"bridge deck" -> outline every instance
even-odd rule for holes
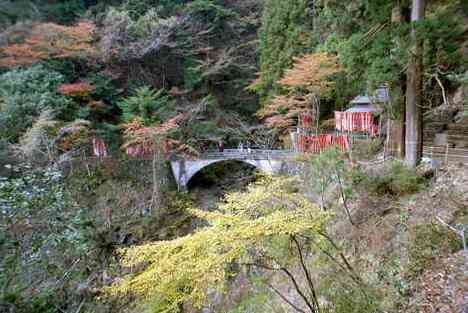
[[[296,155],[297,153],[291,150],[273,150],[251,149],[250,152],[246,149],[242,150],[238,149],[226,149],[222,152],[210,152],[202,154],[198,159],[254,159],[258,160],[279,159],[283,159],[292,157]]]

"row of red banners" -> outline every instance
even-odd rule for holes
[[[335,116],[336,130],[344,132],[363,132],[367,133],[372,136],[376,136],[378,133],[378,126],[374,124],[374,117],[372,112],[340,112],[336,111]]]
[[[315,153],[319,153],[328,148],[332,146],[337,146],[343,151],[349,151],[349,145],[348,136],[343,135],[339,136],[332,134],[323,134],[315,136],[306,136],[302,134],[298,136],[298,145],[299,151],[304,152]]]

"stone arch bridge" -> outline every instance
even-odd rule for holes
[[[255,149],[249,150],[227,149],[222,152],[214,152],[203,154],[197,159],[191,159],[179,158],[171,161],[171,168],[179,191],[186,192],[188,188],[188,184],[191,178],[202,169],[212,164],[224,161],[233,160],[247,163],[264,172],[270,174],[276,174],[289,172],[291,168],[290,164],[293,163],[295,152],[288,150],[265,150]]]

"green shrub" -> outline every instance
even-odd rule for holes
[[[150,9],[155,9],[158,14],[162,17],[167,17],[173,15],[180,6],[192,0],[126,0],[122,6],[123,9],[128,11],[133,19],[137,19],[146,13]]]
[[[8,72],[0,76],[0,138],[16,141],[22,134],[45,109],[52,109],[59,118],[65,118],[67,114],[72,108],[72,102],[57,92],[57,87],[64,82],[64,77],[60,74],[56,72],[48,70],[43,65],[36,65],[26,69],[16,69]]]
[[[8,168],[11,164],[16,162],[16,160],[10,150],[11,150],[11,146],[9,144],[6,140],[0,139],[0,177],[3,176],[7,177],[10,172],[10,169]],[[7,165],[7,167],[4,166]]]
[[[189,3],[186,7],[185,11],[189,14],[206,23],[210,23],[215,26],[223,26],[223,24],[228,18],[236,16],[234,15],[236,14],[232,11],[223,7],[223,6],[216,4],[217,1],[209,0],[196,0]]]
[[[171,105],[172,103],[166,94],[164,89],[155,90],[148,86],[144,86],[136,89],[134,95],[126,98],[117,103],[122,111],[122,120],[128,123],[136,118],[141,118],[145,124],[149,125],[158,122],[162,122],[169,116],[168,111],[170,111]]]
[[[327,274],[323,276],[317,283],[317,292],[320,297],[326,300],[321,306],[321,312],[326,313],[373,313],[382,312],[381,303],[382,298],[375,285],[369,283],[365,283],[358,285],[350,280],[348,275],[337,269],[333,270],[334,264],[328,259],[323,259],[323,270],[327,271]]]
[[[422,224],[410,229],[411,243],[409,250],[409,254],[408,277],[416,277],[422,273],[430,264],[435,258],[450,253],[460,250],[462,245],[458,237],[444,226],[433,224]]]
[[[30,302],[28,310],[31,313],[58,313],[61,311],[58,306],[56,302],[57,302],[57,298],[53,289],[46,289],[39,294],[30,299]]]
[[[46,289],[31,297],[22,297],[20,293],[15,291],[8,293],[4,295],[2,300],[6,306],[10,306],[15,308],[14,312],[23,313],[58,313],[62,311],[59,308],[60,303],[57,303],[57,297],[53,289]],[[2,305],[0,305],[0,309],[3,309]]]
[[[194,124],[190,126],[190,133],[191,137],[196,138],[196,140],[209,140],[214,141],[222,135],[222,130],[217,126],[215,121],[208,121],[204,122],[201,122]]]
[[[24,165],[12,167],[14,174],[8,179],[0,178],[0,227],[2,231],[0,235],[0,287],[0,312],[5,302],[17,306],[15,312],[48,313],[60,312],[59,308],[70,300],[64,295],[63,288],[70,280],[83,274],[78,266],[70,268],[71,263],[91,257],[91,251],[95,248],[92,240],[89,235],[91,231],[89,214],[77,206],[66,189],[60,172],[50,168],[42,169]],[[68,276],[67,280],[62,278]],[[38,277],[42,279],[32,279]]]
[[[336,147],[332,147],[319,154],[308,157],[306,171],[304,171],[305,179],[307,181],[306,188],[308,194],[313,198],[316,203],[320,204],[321,208],[324,209],[330,203],[329,191],[337,185],[342,183],[342,179],[346,173],[346,168],[343,159],[343,155]],[[348,196],[351,191],[343,185],[343,192]]]
[[[375,295],[371,295],[369,290],[367,290],[367,296],[365,296],[356,288],[341,288],[337,290],[333,290],[331,285],[329,290],[322,293],[327,296],[330,301],[328,306],[322,306],[322,312],[331,313],[360,313],[364,312],[369,313],[376,313],[381,312],[380,307],[380,303],[378,299]]]
[[[115,103],[119,95],[122,91],[118,86],[116,81],[111,77],[103,74],[97,73],[88,73],[87,77],[86,77],[85,81],[89,82],[93,87],[92,95],[94,99],[98,99],[107,103]]]
[[[39,20],[42,16],[41,11],[37,10],[37,6],[30,0],[17,0],[15,1],[0,1],[0,29],[4,30],[8,27],[20,21],[31,20]]]
[[[352,150],[353,156],[359,159],[369,159],[373,157],[379,152],[381,151],[382,147],[382,140],[379,138],[375,138],[375,139],[363,141],[353,145]]]
[[[365,172],[361,169],[355,169],[351,174],[351,180],[355,186],[360,186],[369,192],[381,195],[385,194],[396,195],[402,195],[415,193],[421,189],[424,183],[424,178],[418,175],[416,171],[407,167],[402,162],[396,161],[385,166],[379,173],[370,174]]]
[[[269,299],[271,302],[271,295],[267,289],[263,288],[264,289],[256,290],[255,292],[251,291],[249,293],[236,307],[227,313],[243,313],[247,312],[252,313],[264,313],[272,307],[268,305]],[[278,306],[277,306],[277,312],[286,312]]]
[[[424,181],[424,179],[417,174],[415,170],[407,167],[401,162],[392,162],[389,170],[390,180],[390,190],[395,194],[408,194],[416,192],[421,188]]]
[[[59,24],[65,24],[69,25],[75,22],[79,17],[85,13],[85,5],[84,0],[68,0],[64,1],[61,1],[50,5],[46,7],[47,20],[55,22]]]
[[[199,62],[193,57],[186,57],[184,60],[184,87],[189,90],[193,90],[194,88],[198,87],[203,80],[202,72],[199,67]]]

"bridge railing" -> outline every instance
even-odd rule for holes
[[[251,150],[245,149],[226,149],[222,152],[208,152],[200,155],[199,159],[244,159],[248,158],[253,159],[262,159],[283,158],[290,157],[296,154],[291,150],[274,150],[252,149]]]

